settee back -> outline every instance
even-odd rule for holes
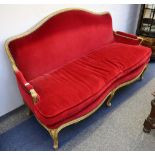
[[[112,21],[109,13],[97,14],[91,13],[86,11],[78,10],[71,10],[62,12],[50,17],[45,21],[36,29],[30,33],[18,38],[14,39],[9,42],[8,46],[11,53],[15,61],[17,66],[22,72],[27,80],[32,80],[38,76],[46,73],[51,72],[64,65],[82,56],[90,53],[99,48],[100,48],[106,44],[110,43],[113,39]]]

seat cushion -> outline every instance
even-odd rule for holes
[[[148,62],[146,62],[146,63],[137,68],[136,69],[121,77],[115,81],[104,91],[103,92],[101,95],[98,95],[97,99],[86,107],[84,108],[79,112],[75,114],[70,117],[66,118],[62,121],[57,122],[57,123],[46,126],[49,128],[53,128],[52,129],[60,127],[60,126],[69,122],[74,121],[77,119],[78,119],[83,116],[84,117],[86,116],[87,118],[87,114],[92,112],[94,109],[98,108],[102,105],[106,98],[106,96],[108,96],[110,92],[114,89],[119,85],[126,82],[131,80],[138,76],[146,66]],[[49,117],[47,120],[50,121]],[[43,120],[45,121],[46,119],[44,118]]]
[[[97,99],[97,97],[103,93],[110,85],[112,83],[122,76],[130,72],[147,61],[150,55],[150,49],[142,46],[137,46],[129,45],[118,43],[112,43],[114,44],[107,45],[99,49],[68,64],[56,70],[38,77],[30,81],[33,86],[40,96],[40,102],[35,105],[35,113],[37,114],[37,118],[41,118],[42,122],[46,125],[51,125],[57,123],[74,115],[78,113],[88,106]]]

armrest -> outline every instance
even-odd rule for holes
[[[138,37],[135,35],[123,32],[117,31],[113,33],[115,34],[114,35],[115,41],[128,44],[134,45],[138,45],[142,44],[143,40],[143,38],[139,37]]]
[[[23,75],[21,71],[20,72],[17,68],[13,71],[15,71],[15,74],[17,79],[22,86],[25,90],[27,92],[31,95],[32,99],[34,104],[38,102],[40,99],[39,95],[37,93],[34,89],[32,85],[26,81],[26,80]]]
[[[17,67],[13,58],[10,52],[9,47],[10,40],[7,40],[5,43],[5,47],[6,51],[11,63],[13,69],[16,76],[16,78],[21,85],[25,90],[25,91],[31,95],[32,99],[34,104],[38,102],[39,102],[40,98],[40,97],[35,90],[31,84],[27,82],[22,73]]]
[[[136,39],[137,39],[137,36],[133,34],[125,33],[127,32],[116,31],[115,33],[119,35],[131,38]]]

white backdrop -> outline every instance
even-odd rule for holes
[[[115,5],[83,5],[55,5],[49,4],[51,5],[0,5],[0,116],[4,115],[10,111],[15,109],[23,104],[23,102],[17,87],[17,84],[11,66],[4,50],[4,43],[7,38],[14,35],[21,33],[25,31],[31,27],[43,18],[54,11],[64,8],[72,8],[70,7],[78,8],[82,8],[87,9],[98,12],[108,11],[111,13],[113,20],[113,26],[114,30],[118,30],[127,32],[131,33],[135,33],[137,24],[138,17],[139,15],[140,5],[134,5],[130,4],[122,5],[119,4]]]

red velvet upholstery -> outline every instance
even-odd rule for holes
[[[100,104],[104,101],[103,100],[108,94],[110,92],[115,88],[120,85],[120,84],[128,81],[131,80],[140,74],[142,69],[143,69],[148,62],[147,60],[147,62],[133,71],[128,74],[123,76],[124,77],[121,77],[115,81],[108,87],[107,88],[107,89],[92,102],[87,107],[83,108],[80,112],[73,115],[71,117],[65,118],[61,121],[58,122],[54,124],[46,123],[48,124],[47,127],[52,128],[57,128],[63,124],[64,124],[75,119],[77,119],[82,116],[83,116],[88,113],[90,112]],[[39,119],[43,122],[50,122],[50,119],[45,117],[42,117],[39,112],[36,111],[36,117],[37,115]]]
[[[77,10],[73,10],[58,14],[44,23],[41,27],[24,37],[11,41],[9,45],[9,48],[18,68],[21,72],[16,73],[19,89],[24,99],[35,115],[38,120],[48,127],[52,128],[56,128],[63,124],[86,114],[98,106],[100,102],[104,99],[109,92],[121,84],[138,76],[148,62],[151,53],[149,48],[139,45],[140,41],[136,36],[122,32],[113,32],[111,17],[109,14],[99,15],[92,14],[84,11]],[[30,96],[23,88],[27,80],[30,84],[27,89],[34,88],[40,96],[40,101],[35,105],[34,105]]]
[[[126,37],[128,37],[133,39],[137,39],[137,36],[133,34],[126,33],[124,32],[116,31],[116,34]]]
[[[114,40],[117,42],[119,42],[131,45],[139,45],[140,44],[142,40],[137,37],[137,36],[130,34],[122,32],[116,31],[118,32],[114,33]]]
[[[145,48],[141,46],[135,46],[135,47],[119,43],[113,43],[95,51],[69,64],[54,72],[49,73],[41,76],[31,81],[30,82],[41,96],[41,101],[36,105],[36,109],[42,116],[50,118],[50,121],[48,120],[46,125],[50,125],[62,120],[62,119],[70,117],[79,112],[84,108],[88,106],[102,94],[109,85],[120,77],[130,72],[136,68],[140,65],[148,63],[148,58],[150,55],[150,50]],[[54,105],[50,103],[54,103]]]
[[[107,14],[100,16],[81,11],[77,11],[70,11],[59,14],[50,19],[45,23],[38,29],[29,35],[19,39],[12,41],[9,46],[12,54],[14,58],[19,69],[20,69],[27,80],[32,80],[38,76],[51,71],[58,68],[71,61],[89,53],[93,50],[113,41],[112,23],[111,18],[109,14]]]

